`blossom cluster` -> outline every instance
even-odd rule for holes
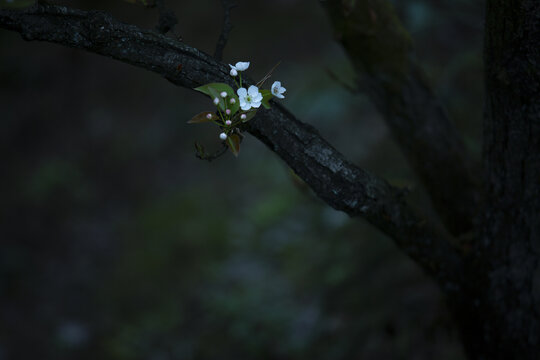
[[[240,100],[240,106],[242,110],[246,111],[252,108],[259,108],[263,99],[263,95],[262,94],[257,86],[251,85],[248,89],[242,88],[241,72],[246,70],[249,68],[250,62],[238,62],[234,65],[229,64],[230,68],[230,75],[234,77],[239,76],[239,88],[237,91],[238,96]],[[283,93],[287,90],[281,86],[281,82],[275,81],[271,87],[271,93],[272,95],[282,99],[284,98]],[[235,82],[238,86],[238,83],[235,78]]]
[[[247,88],[243,86],[242,73],[249,68],[251,62],[238,62],[234,65],[230,64],[230,74],[237,88],[236,93],[229,84],[221,83],[213,83],[204,85],[194,89],[211,97],[213,103],[216,107],[216,111],[207,111],[199,114],[189,121],[190,123],[213,122],[220,127],[222,131],[219,136],[221,140],[226,141],[228,146],[235,155],[238,154],[241,138],[239,126],[254,117],[258,109],[262,106],[266,108],[270,108],[269,101],[274,97],[282,99],[286,90],[282,85],[280,81],[274,81],[269,91],[261,88],[264,83],[271,75],[272,71],[255,85],[251,85]]]

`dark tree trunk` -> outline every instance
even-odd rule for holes
[[[486,103],[484,125],[484,159],[487,200],[481,239],[465,280],[469,289],[467,296],[467,306],[457,306],[463,334],[463,341],[471,359],[501,359],[540,360],[540,4],[539,0],[488,0],[487,5],[485,51],[486,81]]]
[[[540,359],[540,70],[540,0],[487,0],[485,56],[486,78],[486,104],[484,132],[485,199],[481,225],[476,222],[476,191],[464,148],[458,135],[409,55],[412,47],[408,36],[386,0],[357,1],[349,8],[341,0],[326,0],[324,3],[339,39],[364,83],[369,84],[367,92],[381,110],[401,147],[422,179],[447,229],[455,235],[462,234],[473,226],[480,226],[473,250],[465,256],[459,291],[446,292],[447,299],[460,327],[464,344],[470,359],[479,360]]]

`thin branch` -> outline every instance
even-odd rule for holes
[[[362,217],[392,238],[401,249],[412,258],[448,292],[459,291],[459,284],[462,278],[462,258],[446,239],[414,212],[405,202],[400,191],[381,179],[350,163],[311,126],[299,121],[280,104],[274,104],[270,110],[261,110],[256,117],[246,124],[246,129],[278,155],[310,186],[317,195],[329,205],[350,215]],[[173,83],[188,88],[193,88],[202,84],[218,81],[231,83],[227,66],[201,51],[156,33],[119,22],[106,13],[93,11],[89,12],[54,6],[35,6],[23,11],[0,10],[0,27],[21,33],[24,39],[46,41],[86,50],[112,58],[158,73]],[[246,78],[248,84],[254,82]],[[181,71],[177,71],[181,63]]]
[[[424,184],[443,222],[451,233],[458,235],[473,230],[478,212],[479,192],[479,176],[454,125],[449,119],[446,112],[428,84],[425,76],[418,65],[412,59],[412,44],[410,36],[399,21],[391,4],[386,0],[346,2],[339,0],[326,0],[324,5],[332,22],[337,39],[341,42],[353,65],[360,80],[359,84],[379,109],[386,121],[395,139]]]
[[[223,8],[223,23],[221,32],[219,38],[217,42],[216,47],[214,54],[214,58],[218,61],[221,61],[223,57],[223,53],[228,40],[229,35],[232,29],[231,16],[231,10],[237,5],[232,3],[231,4],[231,0],[221,0]]]
[[[156,5],[158,9],[159,15],[159,19],[158,24],[156,28],[161,34],[165,34],[170,31],[173,31],[176,24],[178,24],[178,20],[173,11],[169,9],[165,6],[165,0],[156,0]]]

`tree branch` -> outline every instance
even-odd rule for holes
[[[216,45],[214,56],[215,60],[221,61],[223,57],[223,52],[227,43],[230,32],[232,29],[232,25],[230,17],[231,10],[237,5],[232,4],[230,0],[221,0],[223,8],[223,23],[221,33]]]
[[[401,147],[413,168],[422,180],[443,222],[450,232],[457,235],[471,230],[478,211],[478,181],[473,172],[473,165],[454,126],[448,118],[443,108],[430,88],[420,68],[411,58],[412,42],[408,34],[399,21],[391,5],[386,0],[356,1],[328,0],[323,2],[333,25],[338,40],[342,43],[360,78],[360,87],[365,90],[385,118],[395,139]]]
[[[270,110],[261,110],[258,115],[247,124],[247,130],[282,158],[314,191],[322,199],[334,208],[345,212],[351,216],[361,216],[392,238],[401,249],[437,280],[445,291],[457,291],[461,277],[461,257],[444,237],[419,218],[403,199],[399,190],[392,187],[385,181],[351,164],[335,149],[321,137],[313,127],[299,121],[281,105],[274,103]],[[0,27],[18,32],[27,40],[47,41],[85,50],[106,56],[158,73],[175,84],[189,88],[216,81],[231,82],[227,66],[198,50],[154,32],[118,22],[106,13],[93,11],[89,12],[54,6],[35,6],[24,11],[0,10]]]

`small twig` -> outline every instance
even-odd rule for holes
[[[334,81],[340,85],[346,90],[352,94],[356,94],[360,93],[358,89],[342,80],[339,76],[330,69],[326,68],[325,70],[330,78]]]
[[[179,23],[173,11],[165,7],[165,0],[156,0],[156,5],[158,9],[159,15],[159,19],[158,24],[156,28],[161,34],[165,34],[170,31],[173,30],[175,25]]]
[[[223,148],[211,154],[207,154],[204,149],[204,147],[200,144],[196,142],[195,144],[196,152],[196,157],[201,160],[205,160],[209,162],[210,162],[224,155],[227,151],[229,149],[224,140],[221,144],[222,144]]]
[[[281,63],[281,61],[279,61],[257,84],[255,85],[259,88],[263,85],[265,81],[271,77],[274,71]]]
[[[232,8],[236,7],[236,4],[231,3],[230,0],[221,0],[223,8],[224,13],[223,14],[223,24],[221,33],[216,45],[214,56],[215,60],[221,61],[223,57],[223,52],[228,40],[228,38],[233,26],[232,25],[230,17],[230,13]]]

